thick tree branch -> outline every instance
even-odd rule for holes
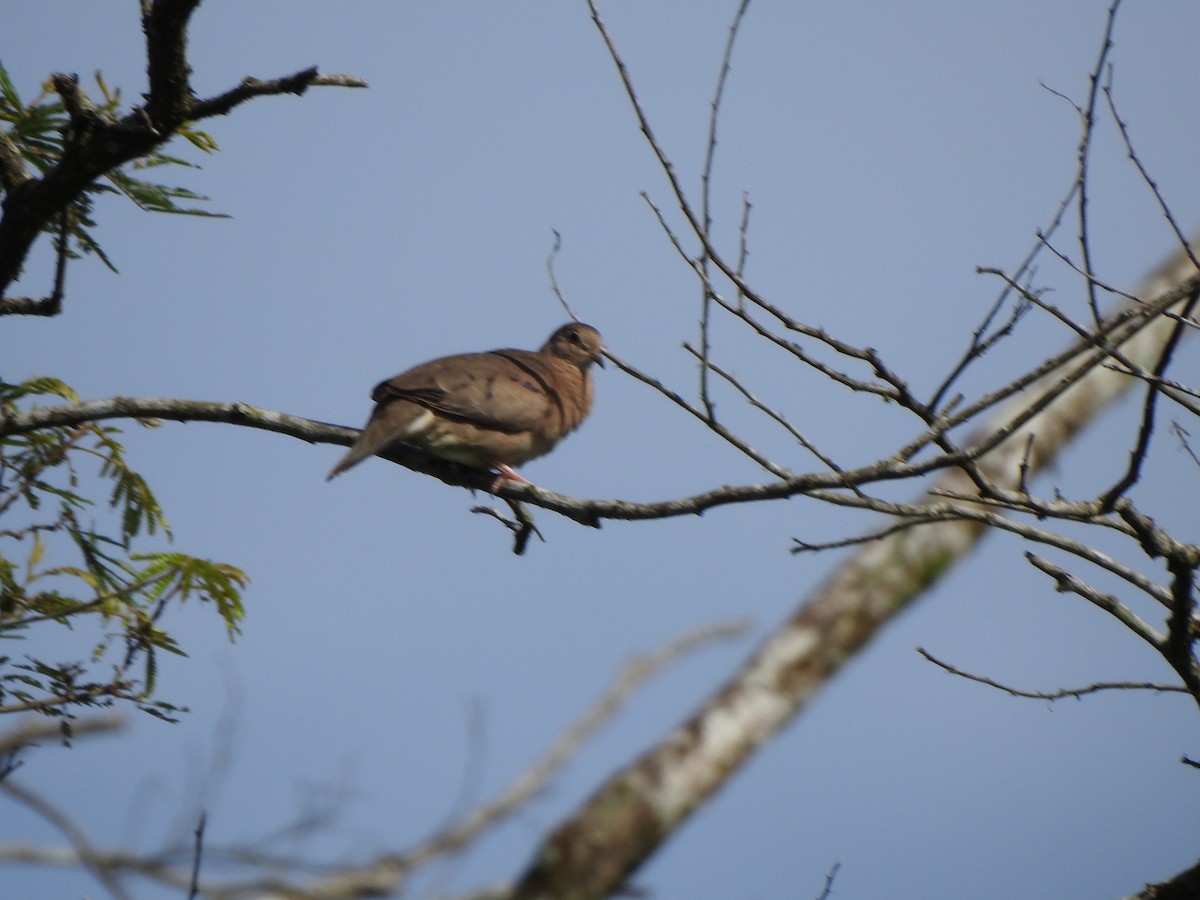
[[[150,127],[165,138],[188,118],[188,111],[193,99],[190,84],[191,69],[187,57],[187,29],[191,17],[201,0],[154,0],[143,8],[142,24],[146,40],[147,70],[149,89],[145,111]]]

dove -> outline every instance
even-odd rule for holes
[[[547,453],[587,418],[593,403],[592,363],[603,366],[601,334],[593,327],[574,321],[558,328],[538,351],[506,349],[441,357],[421,364],[375,386],[371,396],[376,405],[358,439],[327,476],[328,481],[368,457],[398,442],[413,446],[439,458],[479,469],[493,469],[499,473],[492,490],[506,480],[530,485],[514,468]]]

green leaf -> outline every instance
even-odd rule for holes
[[[14,86],[11,81],[7,72],[1,61],[0,63],[0,110],[14,109],[18,109],[23,106]]]
[[[31,573],[40,561],[44,553],[45,545],[40,533],[34,533],[33,546],[28,559],[28,569]]]
[[[190,125],[186,125],[179,128],[177,133],[182,137],[190,142],[194,146],[206,153],[213,153],[219,151],[219,147],[213,138],[206,132],[195,130]]]
[[[72,402],[80,402],[77,394],[71,387],[61,380],[50,377],[35,377],[19,384],[10,384],[0,381],[0,405],[6,405],[22,397],[53,395]]]
[[[112,273],[118,271],[114,262],[103,249],[94,232],[97,223],[92,219],[93,198],[102,193],[117,193],[128,198],[144,211],[174,214],[224,218],[228,216],[202,209],[192,204],[208,202],[208,198],[184,187],[174,187],[135,177],[134,172],[166,166],[197,168],[196,164],[166,152],[166,145],[160,145],[127,165],[102,173],[103,180],[89,184],[67,210],[68,258],[94,254]],[[46,174],[61,161],[65,150],[63,134],[69,124],[69,117],[48,81],[39,95],[27,104],[22,101],[6,71],[0,66],[0,122],[8,124],[7,136],[25,163],[40,174]],[[108,122],[116,122],[121,114],[121,91],[108,85],[101,72],[95,72],[95,80],[100,102],[89,101],[96,116]],[[204,154],[216,152],[219,148],[211,136],[187,123],[175,133]],[[44,232],[57,236],[61,223],[56,215],[44,228]]]
[[[25,647],[44,646],[48,630],[60,629],[56,647],[83,637],[78,659],[58,662],[30,654],[21,663],[0,656],[0,705],[10,712],[27,709],[68,722],[82,709],[126,702],[169,722],[181,708],[152,699],[163,659],[186,658],[186,651],[167,625],[171,610],[190,599],[213,604],[232,640],[245,614],[242,595],[249,579],[235,566],[178,552],[132,552],[137,540],[160,533],[172,540],[163,511],[147,481],[129,465],[118,429],[92,422],[0,437],[0,517],[19,513],[19,520],[0,528],[0,638],[26,640]],[[49,398],[77,403],[76,393],[56,378],[38,378],[16,385],[0,382],[0,417]],[[108,504],[93,504],[94,496],[107,490]],[[15,544],[23,544],[18,553],[3,552]],[[80,512],[87,509],[90,520],[81,523]]]

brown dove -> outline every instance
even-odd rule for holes
[[[530,484],[513,468],[550,451],[561,439],[578,427],[590,412],[593,400],[592,362],[603,365],[601,336],[595,328],[572,321],[556,330],[538,351],[504,349],[443,357],[423,363],[375,386],[371,396],[376,405],[362,433],[346,455],[329,471],[328,480],[397,442],[414,446],[438,457],[475,468],[499,471],[493,490],[505,479]]]

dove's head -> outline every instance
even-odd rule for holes
[[[562,359],[585,370],[594,362],[603,368],[604,364],[602,353],[604,348],[601,336],[595,328],[579,322],[573,322],[562,326],[554,332],[543,346],[542,351]]]

